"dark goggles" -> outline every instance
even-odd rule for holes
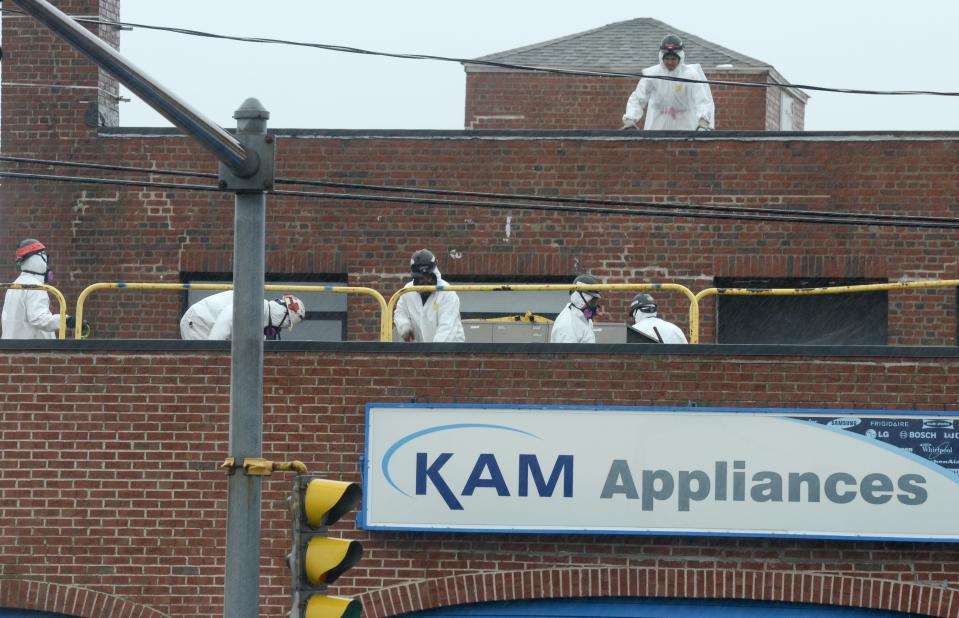
[[[640,304],[634,306],[631,311],[631,314],[638,310],[643,313],[648,314],[655,313],[657,310],[657,304]]]

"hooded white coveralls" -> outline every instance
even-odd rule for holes
[[[394,315],[394,332],[403,340],[412,332],[414,342],[465,342],[465,335],[460,316],[460,302],[456,293],[449,291],[435,291],[427,298],[425,306],[419,293],[413,292],[404,294],[398,299]],[[439,270],[434,267],[433,272],[437,280],[437,285],[448,285],[441,277]],[[414,282],[410,281],[403,288],[413,287]]]
[[[637,87],[628,100],[624,117],[636,121],[643,117],[643,108],[647,107],[644,130],[695,130],[699,127],[701,118],[710,130],[714,127],[715,107],[708,84],[700,84],[645,78],[639,80]],[[669,71],[662,62],[664,51],[659,52],[660,63],[644,70],[644,76],[666,76],[700,80],[707,80],[700,64],[684,64],[684,51],[677,51],[680,61],[675,70]]]
[[[684,333],[679,327],[667,321],[660,319],[654,314],[644,314],[637,311],[638,317],[638,321],[630,327],[646,336],[654,342],[659,342],[667,344],[687,344],[688,342]]]
[[[186,340],[231,340],[233,323],[233,291],[225,291],[204,298],[188,308],[180,322],[181,337]],[[263,320],[262,327],[266,327],[269,319],[273,317],[273,323],[278,325],[282,319],[284,327],[290,323],[283,318],[287,315],[286,308],[276,302],[264,300]]]
[[[595,343],[595,334],[592,327],[592,320],[585,317],[583,310],[587,304],[580,291],[573,291],[570,296],[570,303],[566,305],[557,317],[550,331],[550,343]]]
[[[50,312],[48,292],[41,290],[7,289],[5,296],[2,311],[0,311],[0,330],[2,330],[2,339],[56,339],[59,328],[60,314],[54,314]],[[33,286],[45,284],[45,276],[36,273],[47,270],[47,264],[40,255],[33,255],[23,261],[20,267],[22,272],[13,283]]]

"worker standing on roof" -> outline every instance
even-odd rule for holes
[[[404,341],[433,343],[448,342],[465,342],[465,334],[460,315],[460,304],[458,296],[455,292],[438,290],[418,293],[413,292],[404,294],[398,299],[394,315],[394,325],[396,334]],[[449,285],[442,279],[435,256],[428,250],[422,249],[415,252],[410,259],[410,271],[413,279],[403,287],[420,286],[440,286]]]
[[[658,317],[656,304],[652,296],[647,293],[639,293],[632,300],[630,304],[630,315],[635,323],[629,327],[637,332],[650,342],[655,343],[678,344],[687,344],[688,342],[682,330],[675,325]]]
[[[635,126],[643,116],[646,107],[644,130],[713,130],[715,107],[708,84],[682,82],[656,78],[656,76],[672,77],[705,81],[706,77],[700,65],[684,63],[684,45],[680,37],[670,34],[663,39],[659,51],[660,63],[645,69],[635,91],[630,95],[622,121],[624,126]]]
[[[55,314],[50,311],[48,293],[42,289],[8,289],[5,294],[3,306],[0,312],[0,327],[3,339],[55,339],[60,323],[60,314]],[[16,250],[16,263],[21,273],[13,284],[26,285],[50,285],[54,279],[47,250],[44,244],[35,239],[29,238],[20,242]],[[75,318],[67,315],[66,324],[68,328],[75,328]],[[84,334],[89,332],[89,327],[85,322],[82,326]]]
[[[182,338],[186,340],[230,340],[232,336],[233,320],[233,291],[224,291],[207,297],[190,306],[180,321],[180,330]],[[302,321],[307,313],[304,303],[293,295],[285,294],[280,298],[263,302],[263,324],[265,338],[269,340],[280,340],[280,330],[285,327],[291,329]]]
[[[570,301],[558,315],[550,331],[550,343],[595,343],[595,334],[592,327],[592,318],[598,314],[600,310],[599,305],[600,293],[596,291],[572,290],[570,294]],[[585,274],[576,277],[573,283],[586,285],[591,284],[601,284],[600,280],[593,275]]]

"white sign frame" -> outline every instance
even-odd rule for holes
[[[720,536],[959,542],[959,461],[959,412],[785,408],[645,407],[367,403],[363,473],[364,501],[357,522],[364,529],[444,532]],[[935,461],[950,461],[948,469]]]

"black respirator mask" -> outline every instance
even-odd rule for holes
[[[265,339],[275,341],[281,340],[281,336],[282,326],[289,317],[289,308],[284,306],[285,310],[284,316],[282,317],[277,325],[272,324],[272,317],[271,313],[268,313],[268,323],[264,330]]]

